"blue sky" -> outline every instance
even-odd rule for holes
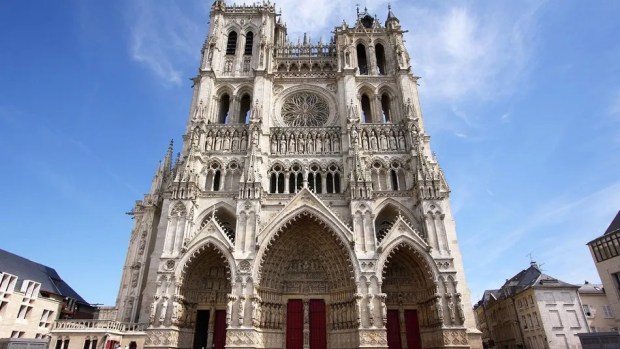
[[[392,1],[392,7],[404,28],[415,75],[419,75],[422,109],[433,147],[452,189],[452,204],[472,298],[478,300],[484,289],[495,288],[529,264],[530,254],[548,274],[573,283],[599,280],[586,243],[602,233],[620,207],[620,20],[620,1],[402,1]],[[55,268],[84,298],[93,303],[114,304],[132,221],[126,214],[149,188],[151,178],[172,137],[179,143],[186,122],[191,95],[190,77],[196,75],[201,45],[207,32],[209,1],[135,0],[90,1],[0,1],[0,183],[0,227],[2,248]],[[292,40],[307,30],[314,41],[329,39],[329,31],[343,20],[353,23],[356,1],[317,0],[301,3],[279,0]],[[368,10],[384,20],[387,10],[387,1],[367,0]]]

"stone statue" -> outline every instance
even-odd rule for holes
[[[368,318],[370,326],[373,327],[374,325],[374,295],[370,294],[368,294],[368,300],[367,304],[368,310]]]
[[[159,320],[162,324],[164,321],[166,316],[168,304],[168,299],[167,297],[163,297]]]

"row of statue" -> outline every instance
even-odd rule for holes
[[[206,134],[204,146],[204,150],[209,151],[243,151],[247,150],[247,145],[248,135],[246,130],[241,131],[235,130],[220,130],[215,132],[211,131]]]
[[[361,144],[361,149],[368,151],[406,151],[407,149],[405,137],[405,133],[401,130],[379,128],[378,130],[372,129],[362,129],[360,133],[354,129],[351,133],[351,144]]]
[[[291,131],[289,132],[284,131],[271,134],[270,145],[271,154],[338,154],[341,150],[341,143],[339,132],[335,131],[327,132],[315,132],[303,133]]]

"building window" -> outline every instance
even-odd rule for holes
[[[386,65],[385,50],[382,44],[377,44],[375,47],[376,60],[378,73],[380,75],[386,75]]]
[[[593,315],[593,313],[590,306],[586,304],[583,304],[582,307],[584,312],[587,317],[592,317]]]
[[[63,345],[63,349],[68,349],[70,340],[67,337],[64,341]]]
[[[607,318],[611,318],[615,317],[613,315],[612,309],[610,305],[604,305],[603,307],[604,313],[604,317]]]
[[[390,111],[391,101],[389,95],[385,93],[381,95],[381,106],[383,115],[382,116],[383,120],[382,120],[384,123],[391,122],[391,109]]]
[[[363,122],[366,123],[371,123],[373,122],[373,118],[372,116],[370,98],[365,94],[363,94],[361,98],[361,102],[363,117]]]
[[[17,317],[17,319],[27,319],[28,315],[29,315],[32,308],[31,306],[23,305],[21,305]]]
[[[357,53],[358,66],[360,75],[368,75],[368,67],[365,46],[362,44],[358,44],[356,49]]]
[[[49,327],[51,322],[50,319],[52,317],[53,311],[49,310],[43,310],[39,324],[39,327],[45,327],[45,328]]]
[[[244,55],[252,55],[253,43],[253,31],[252,33],[251,31],[246,34],[246,40],[245,44]]]
[[[620,233],[617,232],[612,234],[606,235],[588,244],[591,246],[592,250],[597,262],[601,262],[608,259],[618,256],[620,253]]]
[[[237,34],[235,31],[231,31],[228,36],[227,44],[226,49],[226,55],[235,55],[236,50],[237,38]]]
[[[90,339],[86,339],[84,342],[83,349],[90,349],[91,341]]]
[[[251,108],[251,96],[248,94],[244,94],[241,98],[240,102],[239,109],[238,123],[249,123],[250,112]]]
[[[221,96],[219,103],[219,108],[218,121],[220,124],[224,124],[228,122],[228,118],[230,107],[230,96],[227,94],[225,94]]]
[[[21,331],[12,331],[11,336],[11,338],[22,338],[25,332]]]
[[[302,169],[300,165],[296,164],[291,167],[291,171],[289,174],[289,185],[288,192],[291,193],[295,193],[299,191],[303,186],[303,175],[301,171]]]

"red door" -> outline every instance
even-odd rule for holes
[[[402,347],[401,339],[400,334],[400,330],[399,317],[398,310],[387,310],[387,331],[388,349],[401,349]]]
[[[287,310],[287,316],[286,349],[303,349],[303,304],[301,299],[292,299],[288,301]]]
[[[407,345],[408,349],[421,349],[421,340],[419,324],[418,320],[417,311],[415,310],[405,310],[405,325],[407,337]]]
[[[226,337],[226,310],[216,310],[215,315],[214,333],[213,342],[213,349],[224,349],[225,345]]]
[[[309,303],[309,319],[310,331],[309,335],[310,343],[310,349],[327,349],[326,340],[326,309],[324,300],[320,299],[312,299]]]

